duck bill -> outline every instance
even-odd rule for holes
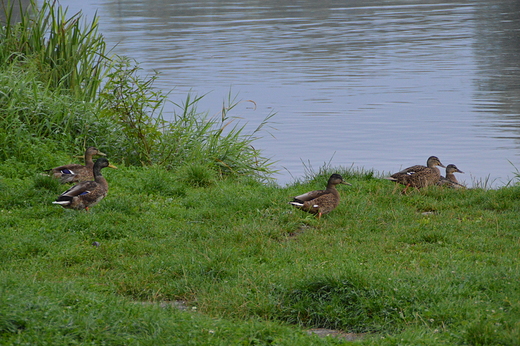
[[[345,181],[341,182],[341,184],[352,186],[353,185],[347,182],[343,182]]]
[[[102,152],[98,151],[96,155],[102,156],[106,156],[108,155]]]
[[[118,169],[117,167],[111,164],[108,165],[109,168]]]

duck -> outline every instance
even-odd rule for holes
[[[89,181],[81,182],[75,185],[63,193],[52,203],[60,205],[64,208],[89,211],[89,208],[95,205],[103,199],[107,194],[108,188],[108,184],[101,172],[102,169],[106,167],[117,169],[117,167],[110,164],[106,158],[103,157],[96,160],[93,169],[94,181]]]
[[[439,180],[441,175],[439,170],[436,166],[446,168],[440,161],[438,157],[434,156],[430,156],[427,161],[427,166],[419,165],[415,165],[393,174],[389,177],[386,177],[386,179],[405,185],[406,187],[403,193],[405,193],[409,187],[414,187],[419,189],[428,186],[436,184]]]
[[[327,214],[336,208],[340,201],[340,195],[336,188],[337,184],[352,185],[345,181],[341,175],[335,173],[330,176],[325,190],[317,190],[308,192],[298,196],[293,197],[293,201],[289,202],[289,203],[297,208],[312,214],[316,215],[319,220],[323,214]]]
[[[59,179],[62,184],[76,182],[90,181],[94,178],[93,171],[94,163],[92,158],[94,155],[105,156],[107,155],[105,154],[95,147],[91,146],[86,149],[84,157],[85,159],[85,165],[77,164],[71,164],[65,165],[51,169],[47,171],[52,176],[57,179]]]
[[[465,188],[465,186],[459,183],[454,173],[464,173],[463,171],[459,170],[455,164],[448,164],[446,167],[446,177],[442,176],[440,178],[438,182],[437,181],[437,185],[444,186],[452,188]]]

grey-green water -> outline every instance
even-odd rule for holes
[[[198,108],[217,115],[230,90],[241,99],[255,101],[256,109],[248,102],[241,103],[231,115],[242,116],[253,128],[271,111],[275,111],[272,136],[267,133],[255,145],[277,162],[276,166],[281,172],[276,177],[282,185],[305,174],[304,164],[316,169],[325,163],[391,172],[415,164],[425,164],[428,156],[437,155],[445,165],[453,162],[465,173],[458,179],[472,185],[474,181],[489,179],[496,186],[504,185],[514,176],[515,166],[519,167],[520,123],[520,3],[516,1],[423,1],[419,3],[407,1],[278,1],[124,0],[61,1],[71,14],[80,10],[90,19],[97,10],[101,30],[114,53],[130,56],[141,63],[145,73],[155,70],[162,74],[156,86],[166,91],[173,89],[169,99],[180,103],[187,93],[207,94]]]

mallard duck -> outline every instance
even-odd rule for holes
[[[95,147],[88,147],[85,152],[84,159],[85,157],[85,165],[77,164],[70,164],[54,168],[47,171],[49,173],[54,177],[60,180],[61,183],[80,182],[92,180],[94,178],[93,171],[94,163],[92,158],[94,155],[107,156]]]
[[[465,186],[459,183],[454,173],[464,173],[464,172],[458,169],[456,165],[452,164],[450,164],[446,166],[446,177],[441,176],[438,182],[437,181],[437,185],[444,186],[452,188],[465,188]]]
[[[430,156],[427,161],[427,166],[420,165],[416,165],[409,167],[386,178],[387,179],[394,181],[406,186],[404,193],[410,187],[422,188],[427,186],[436,184],[440,178],[440,172],[437,166],[445,167],[436,156]]]
[[[329,179],[325,190],[319,190],[311,191],[301,195],[293,197],[293,201],[289,202],[289,204],[309,213],[317,215],[318,219],[323,215],[328,213],[335,209],[338,205],[340,200],[340,196],[335,186],[339,184],[351,185],[351,184],[343,180],[342,176],[338,174],[332,174]]]
[[[65,208],[80,210],[84,209],[88,211],[89,207],[93,206],[103,199],[106,195],[108,190],[108,183],[101,173],[101,169],[106,167],[117,168],[109,163],[106,158],[100,158],[96,160],[93,170],[94,181],[81,182],[75,185],[60,195],[52,204],[58,204]]]

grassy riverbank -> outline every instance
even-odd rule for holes
[[[495,190],[451,190],[438,187],[404,196],[391,183],[366,174],[339,170],[353,186],[341,186],[342,205],[319,221],[286,204],[289,196],[323,186],[328,173],[318,175],[312,181],[282,188],[243,178],[207,181],[204,187],[197,187],[188,170],[170,173],[160,168],[123,167],[105,172],[110,186],[109,196],[89,213],[66,210],[50,203],[64,188],[41,174],[21,179],[4,175],[11,167],[2,164],[0,215],[2,245],[0,327],[2,343],[63,344],[279,344],[335,344],[339,341],[308,336],[301,330],[320,327],[365,334],[360,342],[369,345],[425,344],[430,345],[517,345],[520,339],[519,231],[520,187],[511,187]]]
[[[270,184],[271,164],[252,144],[273,114],[267,114],[255,133],[245,133],[232,114],[237,103],[232,97],[216,118],[197,111],[197,97],[187,96],[167,122],[162,110],[166,97],[152,87],[155,77],[141,78],[138,67],[127,58],[107,57],[102,37],[97,34],[95,20],[84,28],[79,15],[71,18],[47,2],[36,16],[27,16],[20,24],[3,26],[0,32],[0,191],[0,344],[97,345],[337,345],[348,341],[307,335],[306,330],[317,328],[333,329],[362,336],[356,343],[370,345],[518,345],[520,341],[519,235],[520,187],[515,185],[494,190],[477,189],[457,190],[435,187],[403,196],[393,183],[379,178],[379,173],[338,167],[319,170],[288,187]],[[90,145],[97,145],[119,169],[102,171],[110,185],[108,196],[88,213],[65,209],[50,203],[67,188],[41,173],[46,169],[71,162]],[[286,204],[290,197],[314,189],[322,189],[331,172],[341,173],[353,186],[339,186],[343,201],[335,211],[319,220]]]

